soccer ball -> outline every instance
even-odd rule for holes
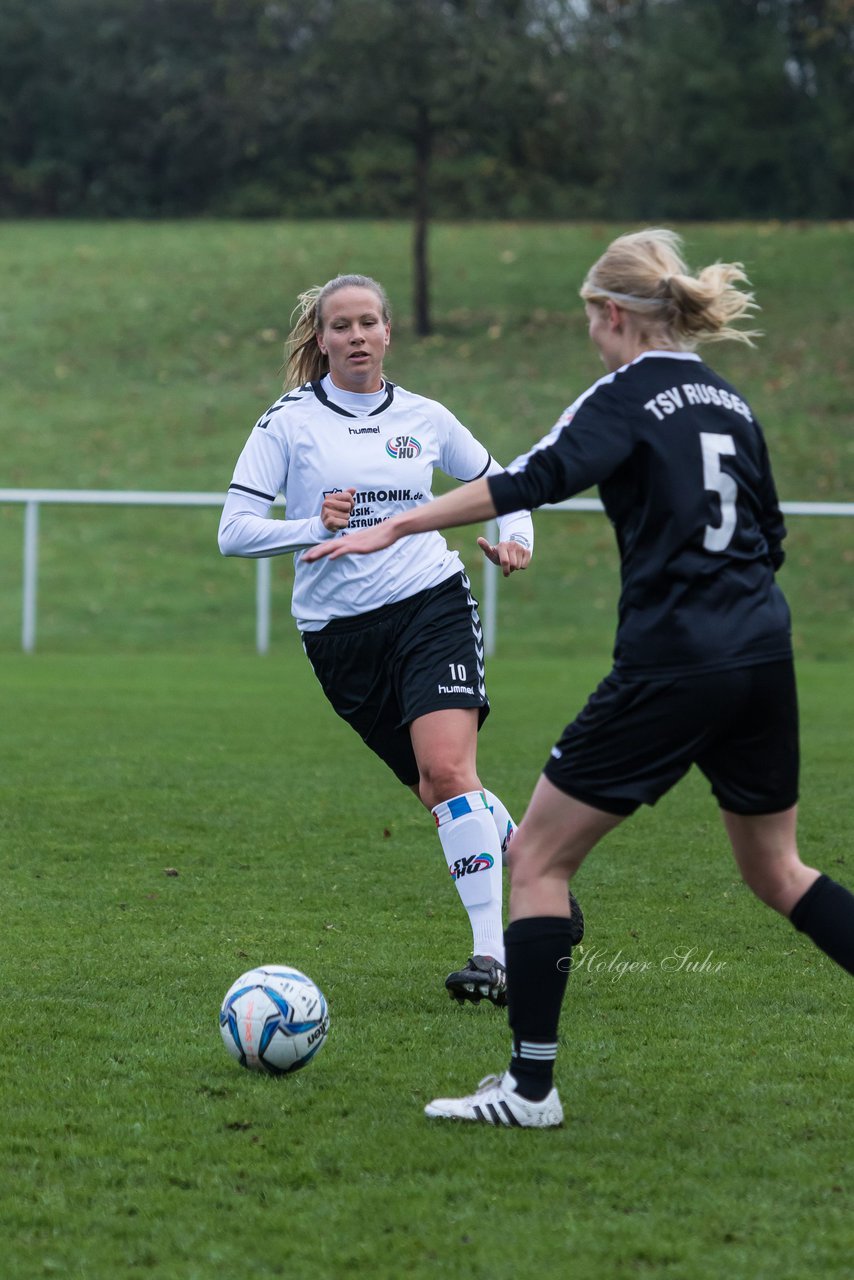
[[[221,1035],[228,1051],[244,1068],[276,1075],[286,1074],[304,1067],[322,1047],[328,1034],[329,1017],[325,998],[313,981],[300,971],[288,966],[270,965],[249,970],[236,980],[225,995],[219,1014]]]

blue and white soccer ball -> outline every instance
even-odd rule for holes
[[[303,1068],[322,1047],[328,1034],[329,1018],[326,1000],[314,982],[303,973],[289,966],[269,965],[250,970],[236,980],[225,995],[220,1012],[220,1030],[227,1050],[243,1067],[275,1075],[286,1074]]]

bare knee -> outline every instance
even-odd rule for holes
[[[481,790],[481,784],[477,776],[469,766],[452,761],[437,761],[421,765],[419,792],[422,803],[429,809],[456,796],[475,790]]]
[[[551,850],[535,847],[519,828],[508,845],[505,856],[511,887],[518,889],[528,887],[545,877],[550,877],[568,881],[574,876],[584,860],[587,848]]]

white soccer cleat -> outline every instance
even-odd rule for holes
[[[516,1093],[516,1082],[508,1071],[501,1077],[490,1075],[481,1081],[475,1094],[459,1098],[436,1098],[425,1107],[425,1115],[432,1118],[468,1121],[500,1127],[557,1127],[563,1124],[563,1111],[556,1088],[552,1089],[544,1100],[537,1102],[529,1100]]]

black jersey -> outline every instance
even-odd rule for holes
[[[773,661],[791,654],[789,609],[773,574],[783,561],[784,528],[763,434],[748,405],[734,389],[692,353],[651,351],[594,384],[564,413],[548,437],[488,482],[498,513],[559,502],[595,484],[616,533],[621,560],[621,591],[614,663],[624,673],[662,676]]]

